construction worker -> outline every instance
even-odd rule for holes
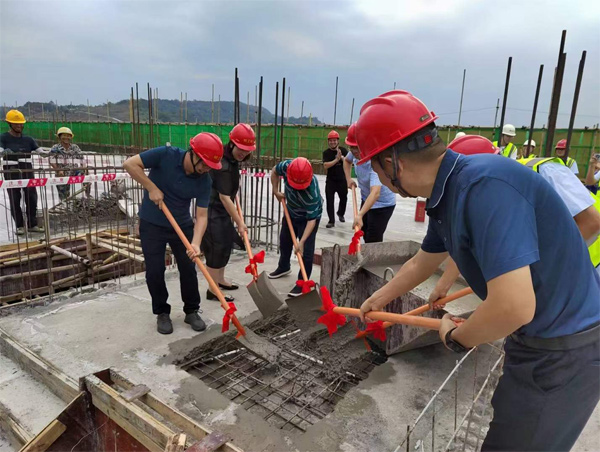
[[[569,211],[559,196],[544,179],[524,166],[493,155],[462,156],[447,148],[439,136],[434,122],[437,118],[421,101],[405,91],[391,91],[366,103],[362,108],[357,125],[357,139],[363,163],[372,159],[373,167],[384,184],[404,197],[428,197],[426,209],[430,219],[427,234],[418,253],[401,267],[393,279],[367,299],[361,307],[362,314],[381,309],[431,276],[449,254],[477,296],[484,300],[469,318],[457,326],[448,314],[442,318],[439,336],[448,349],[458,352],[506,337],[504,369],[492,401],[495,412],[481,450],[567,450],[572,447],[600,398],[600,334],[600,278],[591,264],[586,246]]]
[[[285,199],[294,231],[298,241],[298,247],[295,251],[301,254],[307,275],[310,279],[312,270],[316,236],[322,212],[322,202],[317,179],[313,174],[312,166],[306,158],[300,157],[291,160],[287,160],[279,163],[271,170],[271,181],[274,195],[281,201]],[[287,221],[283,218],[279,244],[280,256],[277,269],[268,275],[271,280],[291,274],[290,261],[293,248],[293,243],[288,226]],[[294,297],[302,294],[301,286],[295,285],[287,296]],[[281,177],[285,184],[285,194],[281,193],[280,189]],[[302,273],[298,272],[298,280],[302,280]]]
[[[253,129],[247,124],[239,123],[231,130],[229,142],[225,145],[221,168],[211,170],[212,187],[208,213],[208,226],[202,242],[202,250],[205,256],[207,268],[211,276],[221,289],[228,290],[237,290],[239,286],[225,279],[225,267],[229,261],[235,236],[239,235],[234,229],[232,221],[236,223],[239,233],[248,232],[243,217],[238,214],[235,201],[239,189],[240,177],[239,163],[248,160],[255,149],[256,138]],[[207,289],[207,300],[218,300],[217,296]],[[226,302],[234,301],[234,297],[225,294]]]
[[[519,155],[519,158],[535,158],[536,142],[533,140],[526,140],[523,146]]]
[[[335,193],[339,198],[339,206],[337,211],[337,215],[340,222],[345,222],[345,214],[347,202],[347,189],[346,180],[343,168],[343,160],[349,152],[344,148],[339,146],[339,133],[333,130],[328,133],[328,148],[323,153],[324,168],[326,169],[326,185],[325,189],[326,195],[327,211],[329,220],[326,227],[331,228],[335,226]]]
[[[558,141],[555,147],[555,155],[561,159],[562,159],[564,163],[575,175],[579,174],[577,163],[575,159],[566,156],[567,152],[567,139],[563,139]]]
[[[517,156],[518,148],[512,143],[516,135],[516,130],[513,124],[505,124],[503,127],[501,137],[501,143],[498,147],[498,142],[494,140],[493,145],[500,148],[500,155],[516,160]]]
[[[593,154],[590,159],[587,173],[585,182],[586,188],[592,192],[593,194],[597,194],[598,190],[600,186],[600,154]]]
[[[157,318],[157,331],[162,334],[169,334],[173,332],[173,326],[170,318],[171,306],[167,303],[168,293],[164,277],[165,269],[165,250],[168,243],[176,260],[180,277],[181,297],[184,303],[185,323],[189,324],[195,331],[202,331],[207,327],[199,314],[200,298],[195,264],[190,260],[200,255],[200,245],[207,227],[208,211],[211,189],[211,179],[209,173],[210,169],[220,169],[223,152],[223,144],[217,135],[210,133],[200,133],[191,139],[188,151],[173,146],[164,146],[145,151],[124,161],[124,169],[146,189],[139,213],[140,221],[140,238],[146,266],[146,281],[152,300],[152,309]],[[190,242],[194,252],[188,251],[161,210],[163,204],[166,205]],[[190,214],[190,202],[195,198],[195,225]],[[144,169],[150,169],[149,175],[145,173]]]
[[[357,165],[360,155],[355,136],[356,124],[352,124],[349,128],[345,142],[350,151],[344,160],[344,169],[349,190],[356,187],[356,183],[352,180],[351,173],[354,164],[361,195],[361,205],[357,216],[354,220],[353,228],[357,227],[362,230],[364,234],[363,238],[365,243],[382,242],[385,231],[396,206],[396,196],[390,189],[382,185],[377,175],[372,168],[369,161],[362,165]]]
[[[34,177],[31,154],[43,152],[32,137],[23,135],[23,131],[26,120],[23,114],[17,110],[9,110],[6,115],[5,119],[10,130],[0,135],[0,156],[4,156],[4,162],[5,180],[30,179]],[[29,232],[43,233],[44,229],[37,224],[37,192],[35,187],[25,187],[8,189],[9,202],[12,216],[16,226],[18,235],[25,235],[25,225],[23,213],[21,206],[21,195],[23,190],[26,212],[26,225]]]
[[[85,174],[83,169],[86,165],[83,154],[78,145],[72,143],[73,133],[69,127],[60,127],[57,132],[59,143],[55,144],[50,150],[50,165],[56,172],[56,177],[75,176]],[[66,184],[56,186],[60,201],[64,201],[70,197],[71,193],[71,185]],[[91,184],[87,183],[85,187],[86,194],[89,199]]]

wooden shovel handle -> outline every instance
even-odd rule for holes
[[[194,257],[194,261],[201,271],[209,285],[211,292],[215,294],[219,300],[223,309],[227,311],[229,307],[221,291],[208,272],[203,262],[198,257]],[[188,251],[194,252],[194,251],[189,241],[179,226],[164,202],[163,201],[161,209],[177,234]],[[234,313],[231,318],[234,325],[240,334],[244,336],[246,335],[245,330]]]
[[[295,235],[292,223],[286,203],[285,199],[280,200],[283,207],[284,213],[288,227],[293,243],[294,249],[297,249],[298,245],[297,239]],[[308,281],[308,278],[303,261],[302,256],[297,250],[296,253],[300,267],[302,276],[304,281]]]
[[[446,304],[457,299],[470,294],[474,291],[469,287],[457,291],[449,295],[434,302],[434,305]],[[414,316],[419,315],[430,310],[430,304],[425,304],[425,305],[410,311],[404,314]],[[383,323],[383,328],[388,328],[394,324],[394,323],[387,321]],[[357,338],[362,338],[367,335],[367,331],[363,331],[357,334]]]
[[[364,316],[372,320],[381,320],[395,324],[412,325],[435,330],[439,330],[441,324],[441,320],[437,319],[415,316],[409,316],[405,314],[398,314],[380,311],[370,311]],[[360,317],[360,310],[355,308],[340,307],[336,307],[332,310],[335,313],[349,316]]]
[[[253,253],[250,244],[247,232],[248,231],[244,230],[242,235],[245,246],[250,262],[252,273],[253,278],[255,281],[258,279],[258,275],[257,266],[252,261],[253,257]],[[241,208],[238,195],[237,194],[235,199],[237,211],[239,216],[243,218],[243,214]]]
[[[356,219],[358,215],[358,206],[356,190],[356,186],[352,185],[352,194],[353,206],[354,218],[356,221]],[[360,252],[361,250],[361,246],[360,241],[357,245],[357,252],[361,253]],[[355,232],[357,232],[361,229],[357,226],[354,227]]]

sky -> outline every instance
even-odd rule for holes
[[[536,123],[538,128],[547,122],[553,80],[562,29],[567,29],[566,66],[557,127],[568,127],[579,61],[583,50],[588,50],[575,127],[591,126],[600,122],[600,2],[596,0],[387,0],[321,1],[271,0],[210,1],[82,0],[0,0],[0,103],[10,105],[53,100],[61,104],[96,104],[129,98],[130,87],[139,82],[145,94],[147,82],[159,90],[159,98],[179,99],[181,92],[187,92],[189,100],[210,100],[213,83],[222,100],[234,100],[234,68],[239,69],[241,100],[245,101],[249,91],[252,105],[260,76],[264,77],[263,105],[273,112],[275,105],[275,83],[284,77],[291,93],[290,116],[299,116],[303,100],[305,115],[311,114],[330,124],[334,122],[335,82],[339,76],[336,124],[349,124],[367,100],[394,88],[407,90],[422,100],[439,116],[438,124],[457,125],[463,72],[466,76],[461,125],[493,126],[498,97],[502,102],[508,57],[513,56],[505,122],[518,126],[529,126],[540,64],[545,66]]]

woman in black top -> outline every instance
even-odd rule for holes
[[[224,153],[221,170],[211,170],[212,188],[208,212],[208,225],[202,243],[202,249],[206,259],[206,265],[211,276],[220,288],[227,290],[236,290],[238,286],[226,280],[224,275],[225,267],[229,261],[233,243],[237,237],[232,221],[236,223],[239,234],[247,230],[243,217],[239,216],[235,204],[235,200],[239,187],[240,174],[239,169],[239,163],[249,159],[255,148],[255,133],[248,124],[240,123],[233,128],[229,135],[230,140],[224,147]],[[217,300],[217,296],[207,289],[207,300]],[[226,301],[234,301],[233,297],[226,295]]]

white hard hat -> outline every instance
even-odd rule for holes
[[[536,142],[533,140],[527,140],[526,142],[525,140],[524,146],[529,146],[536,147]]]
[[[516,136],[516,131],[514,125],[510,124],[505,124],[503,127],[502,134],[505,135],[513,137]]]
[[[466,133],[462,132],[457,132],[456,137],[455,135],[455,139],[458,138],[459,138],[466,135]]]

